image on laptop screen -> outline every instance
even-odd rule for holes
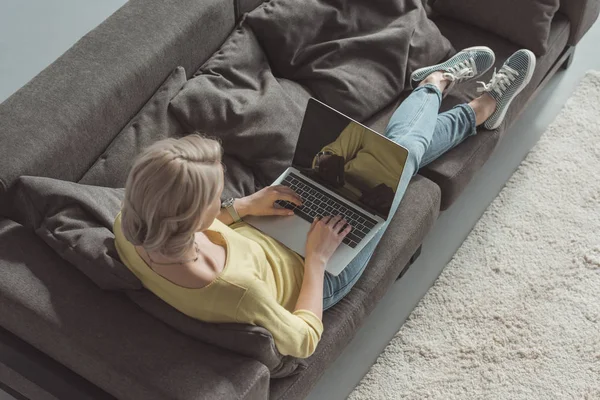
[[[298,141],[292,165],[311,178],[350,201],[387,220],[395,192],[398,186],[407,157],[407,150],[374,131],[354,121],[320,102],[311,99],[308,104]]]

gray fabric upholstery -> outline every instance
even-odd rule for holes
[[[119,399],[146,400],[250,399],[263,400],[268,396],[269,382],[269,370],[261,363],[200,342],[168,327],[138,307],[121,293],[103,291],[85,279],[26,228],[8,220],[1,220],[0,225],[0,325]]]
[[[418,172],[437,183],[442,189],[442,210],[447,209],[457,198],[480,168],[488,159],[508,127],[514,122],[529,100],[535,90],[564,50],[569,31],[569,23],[562,15],[557,14],[553,22],[549,42],[549,51],[544,57],[538,57],[536,70],[528,87],[516,98],[508,112],[504,123],[499,129],[493,132],[481,129],[477,135],[469,138],[452,150]],[[455,48],[460,49],[476,45],[487,45],[496,52],[496,67],[499,68],[508,56],[519,48],[515,45],[492,34],[447,18],[436,18],[435,21],[444,35],[449,38]],[[468,102],[478,96],[476,82],[470,82],[459,86],[442,102],[442,111],[447,110],[457,104]],[[405,91],[398,99],[368,121],[368,125],[382,134],[397,105],[411,93]],[[480,80],[487,81],[493,72],[493,68]]]
[[[409,83],[407,78],[414,69],[421,66],[436,63],[446,56],[450,50],[450,45],[437,28],[428,18],[420,0],[372,0],[368,2],[361,0],[346,0],[342,8],[338,0],[269,0],[248,14],[246,19],[264,50],[275,75],[298,82],[309,89],[319,100],[357,120],[363,120],[384,107],[398,95]]]
[[[128,292],[128,296],[147,312],[181,332],[207,343],[256,359],[268,367],[272,377],[286,376],[304,368],[304,361],[282,356],[275,347],[271,334],[263,328],[244,324],[217,324],[205,323],[186,316],[142,288],[141,281],[121,262],[114,245],[113,222],[120,209],[124,193],[122,189],[117,189],[85,185],[42,177],[21,177],[15,185],[17,209],[24,225],[32,230],[63,258],[81,271],[103,290],[123,290]]]
[[[78,181],[106,148],[116,135],[140,109],[176,66],[181,65],[188,71],[194,71],[216,50],[232,29],[234,23],[233,2],[229,0],[131,0],[100,25],[82,38],[63,55],[13,95],[0,105],[0,190],[5,190],[21,175],[45,176],[72,181]]]
[[[308,368],[300,374],[271,381],[270,400],[283,399],[287,400],[300,399],[305,397],[330,363],[338,356],[353,337],[356,331],[386,292],[419,246],[437,218],[439,209],[440,193],[439,187],[423,177],[417,176],[411,182],[398,210],[363,274],[348,295],[333,307],[325,312],[323,317],[324,333],[314,354],[307,359]]]
[[[246,175],[255,178],[261,186],[271,184],[290,164],[302,121],[302,117],[309,97],[305,90],[291,90],[298,85],[280,83],[272,74],[266,57],[252,32],[243,20],[219,51],[203,65],[194,77],[186,83],[181,91],[171,102],[172,109],[178,120],[190,129],[201,131],[210,136],[215,136],[221,141],[225,154],[237,160],[246,167]],[[243,179],[243,175],[237,174],[236,179]]]
[[[236,20],[237,20],[244,14],[251,11],[257,7],[262,3],[263,3],[263,0],[234,0],[235,6],[235,10]]]
[[[433,5],[435,10],[446,17],[454,19],[486,30],[521,46],[529,49],[539,56],[545,54],[548,48],[548,39],[551,21],[559,7],[560,0],[436,0]]]
[[[261,327],[242,324],[212,324],[193,319],[179,312],[147,290],[127,292],[130,298],[145,311],[178,330],[205,343],[217,346],[257,360],[264,364],[269,369],[271,378],[278,378],[295,374],[307,368],[305,360],[281,355],[276,348],[272,336],[269,331]]]
[[[569,45],[576,45],[597,19],[600,12],[600,0],[561,0],[561,5],[559,11],[567,16],[570,21],[571,26],[569,39],[568,42]]]
[[[186,82],[186,74],[183,67],[177,67],[139,112],[117,135],[104,152],[78,183],[116,188],[124,186],[134,158],[144,148],[158,140],[170,137],[180,137],[185,133],[184,129],[168,109],[170,100],[176,95]]]
[[[124,290],[141,289],[141,283],[135,275],[121,263],[115,247],[112,226],[115,218],[119,211],[124,190],[84,185],[50,178],[22,176],[15,185],[15,206],[21,223],[32,230],[48,245],[101,288],[107,290]]]
[[[82,178],[78,183],[116,188],[124,187],[130,168],[135,157],[144,148],[158,140],[170,137],[179,137],[189,133],[174,115],[169,106],[171,100],[181,89],[187,81],[185,70],[181,67],[177,67],[139,112],[114,139],[109,146]],[[246,167],[233,157],[226,155],[223,161],[226,167],[226,181],[223,198],[236,197],[253,192],[255,188],[254,179]],[[289,81],[285,89],[292,93],[295,83]]]

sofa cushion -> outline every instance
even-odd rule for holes
[[[121,293],[103,291],[81,276],[28,229],[8,220],[0,220],[0,325],[54,359],[119,399],[172,400],[224,399],[251,399],[262,400],[268,397],[269,371],[262,363],[200,342],[169,327],[139,308]]]
[[[260,5],[264,0],[234,0],[234,4],[236,19],[237,20],[244,14],[251,11]]]
[[[115,138],[109,146],[82,178],[79,183],[91,185],[119,188],[124,187],[131,166],[134,159],[141,150],[158,140],[170,137],[179,137],[185,134],[189,133],[174,115],[169,106],[170,101],[181,89],[187,80],[185,70],[181,67],[177,67],[138,113]],[[225,167],[225,186],[222,198],[239,197],[254,191],[255,185],[253,177],[248,174],[247,170],[237,159],[226,154],[222,160]]]
[[[238,174],[237,178],[247,177],[258,181],[256,186],[263,186],[272,183],[290,164],[301,125],[303,113],[309,98],[308,92],[300,90],[288,90],[295,85],[274,77],[264,54],[254,35],[243,20],[215,55],[207,61],[185,85],[181,91],[170,103],[177,118],[190,129],[198,130],[221,141],[225,154],[240,161],[239,165],[245,167],[245,174]]]
[[[565,48],[569,35],[569,22],[562,15],[557,13],[553,21],[550,34],[548,52],[543,56],[537,58],[536,69],[529,84],[515,99],[508,110],[503,124],[496,131],[479,130],[477,135],[469,137],[462,143],[422,169],[419,173],[436,182],[442,188],[442,210],[447,209],[462,192],[475,174],[488,159],[498,143],[529,102],[542,81],[553,67]],[[487,45],[496,52],[496,66],[499,70],[501,65],[518,47],[506,41],[484,31],[447,19],[436,19],[436,23],[457,49],[478,45]],[[460,103],[468,102],[479,95],[476,90],[478,86],[476,82],[469,82],[460,86],[447,97],[442,105],[442,110],[446,110]],[[489,81],[493,68],[480,80]]]
[[[416,176],[410,183],[398,210],[378,245],[364,272],[348,295],[323,315],[324,333],[314,354],[306,360],[308,364],[307,369],[296,375],[271,381],[270,399],[304,399],[326,368],[338,357],[367,317],[387,291],[417,249],[436,220],[439,212],[440,190],[436,184],[420,176]]]
[[[164,138],[181,136],[186,131],[168,109],[169,102],[180,90],[186,82],[186,74],[183,67],[177,67],[169,76],[132,120],[120,131],[108,147],[81,179],[79,183],[91,185],[119,188],[124,187],[131,166],[134,158],[142,149],[156,141]]]
[[[233,2],[229,0],[131,0],[84,37],[48,67],[0,105],[0,192],[7,190],[18,177],[24,175],[44,176],[77,182],[108,146],[116,135],[143,106],[175,67],[181,65],[189,72],[195,71],[220,45],[234,26]]]
[[[530,50],[539,56],[545,54],[548,48],[548,40],[551,22],[560,4],[560,0],[435,0],[434,5],[435,10],[446,17],[452,18],[471,25],[479,27],[496,34]]]
[[[265,329],[261,327],[242,324],[226,323],[219,324],[215,323],[207,323],[189,317],[175,309],[147,290],[128,292],[129,297],[141,308],[165,323],[180,331],[205,343],[220,347],[257,360],[269,368],[271,378],[280,378],[298,373],[307,368],[305,360],[281,355],[275,346],[272,335]]]
[[[366,2],[362,0],[347,0],[342,7],[338,0],[269,0],[246,15],[246,19],[264,50],[276,75],[301,83],[309,89],[319,100],[357,120],[363,120],[385,106],[409,84],[407,77],[418,67],[438,62],[449,53],[451,46],[432,22],[428,19],[421,0],[373,0]]]
[[[114,220],[120,209],[124,193],[123,189],[114,189],[85,185],[43,177],[33,177],[23,176],[16,182],[14,203],[21,223],[34,230],[36,234],[62,257],[83,273],[101,288],[108,290],[123,290],[140,289],[142,285],[138,278],[120,262],[114,243],[112,228]]]

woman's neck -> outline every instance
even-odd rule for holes
[[[141,258],[148,264],[149,268],[166,279],[177,285],[188,288],[201,288],[211,283],[224,269],[226,262],[226,249],[218,244],[212,242],[205,234],[198,232],[195,239],[199,249],[198,261],[179,264],[175,262],[172,264],[157,264],[150,262],[147,252],[141,247],[136,246],[136,249]],[[164,256],[155,261],[164,262],[176,261],[171,258]],[[191,257],[189,251],[183,256]],[[149,255],[154,259],[154,252]],[[157,253],[156,257],[161,257]]]
[[[198,239],[197,234],[194,236],[194,240],[189,248],[180,256],[176,257],[163,255],[162,253],[155,251],[150,251],[142,247],[143,250],[146,254],[152,264],[157,265],[184,264],[194,263],[198,259],[200,251],[198,244]]]

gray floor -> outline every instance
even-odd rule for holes
[[[0,103],[26,83],[73,45],[76,41],[104,20],[127,1],[124,0],[0,0]]]
[[[365,374],[424,294],[415,288],[427,288],[432,284],[493,198],[564,104],[587,69],[600,69],[600,54],[597,50],[596,41],[600,41],[600,26],[598,22],[578,46],[574,62],[568,71],[559,73],[524,113],[494,154],[453,207],[442,214],[435,227],[426,239],[421,256],[404,277],[393,286],[340,357],[327,371],[312,392],[310,399],[344,399]],[[63,0],[49,2],[45,0],[26,0],[16,1],[0,0],[0,103],[66,50],[82,36],[122,5],[125,0]],[[0,390],[0,400],[11,398]]]

